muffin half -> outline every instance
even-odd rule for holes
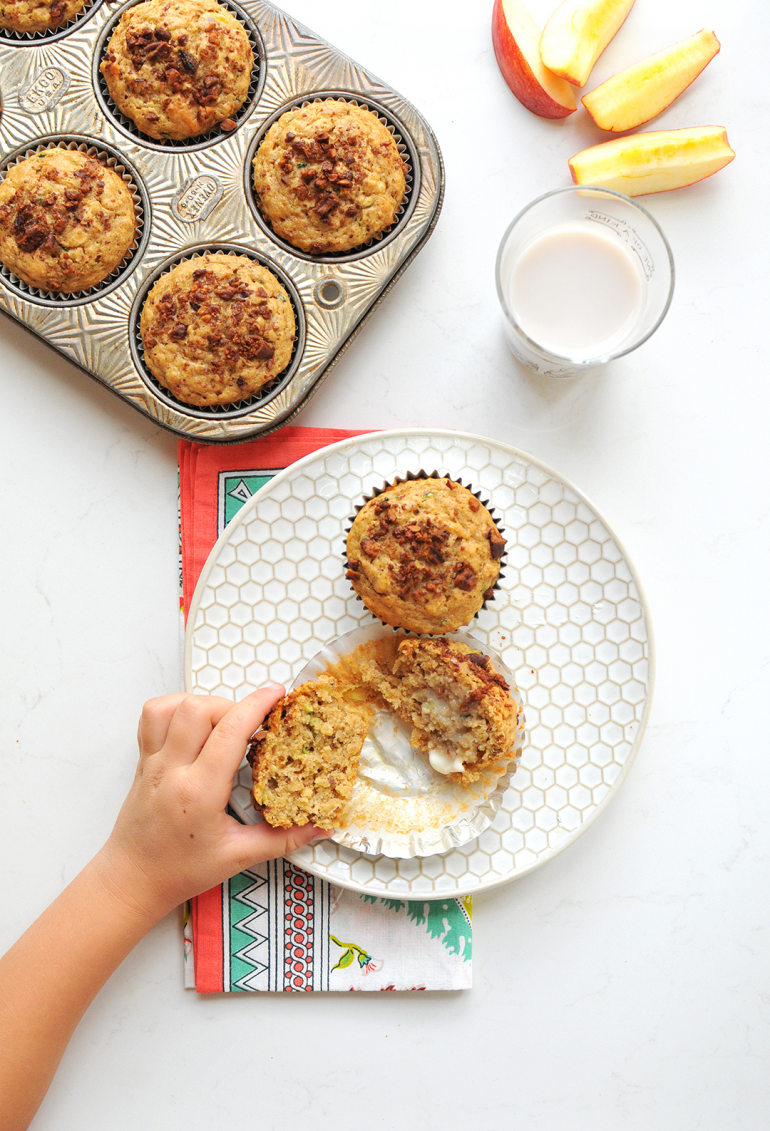
[[[253,771],[253,798],[255,806],[262,809],[265,820],[273,826],[288,827],[312,822],[321,828],[332,829],[337,824],[354,785],[361,751],[369,725],[369,715],[363,706],[346,702],[334,682],[322,677],[293,690],[278,703],[250,744],[247,756]]]

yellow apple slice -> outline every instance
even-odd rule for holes
[[[649,121],[660,113],[686,89],[720,50],[720,44],[712,29],[703,29],[698,33],[659,52],[613,76],[582,98],[583,105],[600,128],[615,132],[630,130]]]
[[[675,130],[646,132],[608,141],[582,151],[570,159],[569,166],[574,183],[614,189],[628,196],[638,196],[687,186],[713,174],[732,161],[735,155],[728,142],[725,128],[721,126],[703,126]]]
[[[627,17],[635,0],[564,0],[549,19],[543,31],[540,46],[542,62],[552,72],[579,87],[584,86],[594,64]]]
[[[566,117],[577,109],[574,89],[565,81],[546,69],[540,58],[540,29],[521,0],[495,0],[492,21],[493,46],[500,70],[509,88],[525,107],[539,116],[552,119]]]

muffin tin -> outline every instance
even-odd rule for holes
[[[372,311],[432,233],[440,211],[444,184],[443,165],[437,141],[421,114],[394,91],[285,14],[261,0],[224,1],[249,32],[256,61],[249,96],[229,134],[217,129],[199,138],[163,144],[141,134],[111,103],[98,68],[113,26],[128,7],[97,0],[66,27],[50,33],[28,35],[0,34],[0,179],[10,165],[46,144],[96,150],[127,171],[141,203],[143,226],[137,248],[116,273],[89,293],[65,296],[29,288],[4,268],[0,273],[0,308],[147,416],[171,431],[203,442],[235,442],[274,430],[294,416],[318,387]],[[287,288],[297,314],[297,338],[291,363],[277,380],[248,402],[208,408],[184,405],[157,384],[144,364],[138,327],[142,304],[152,283],[177,261],[210,250],[249,255],[271,269]],[[392,227],[362,247],[335,255],[309,256],[277,238],[259,212],[250,177],[252,156],[268,127],[287,109],[330,96],[353,101],[373,111],[392,131],[409,171],[406,198]]]

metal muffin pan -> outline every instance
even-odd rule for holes
[[[232,132],[215,131],[189,143],[162,145],[127,125],[100,85],[98,66],[111,29],[126,7],[99,0],[67,27],[49,35],[0,37],[0,179],[21,150],[31,150],[43,143],[85,144],[113,155],[130,173],[142,200],[144,228],[140,244],[121,275],[90,295],[71,297],[33,291],[0,272],[0,308],[144,414],[172,432],[204,442],[237,442],[275,429],[293,417],[313,394],[376,306],[429,237],[437,221],[444,190],[443,162],[437,142],[426,120],[397,93],[281,11],[260,0],[222,0],[246,24],[255,53],[255,69],[251,92]],[[278,380],[251,401],[228,407],[201,408],[182,404],[157,384],[145,368],[136,328],[142,303],[152,282],[174,262],[208,249],[251,255],[273,271],[286,284],[297,314],[297,339],[290,364]],[[340,255],[310,257],[277,238],[258,212],[250,179],[251,160],[259,140],[284,109],[327,97],[342,97],[368,107],[388,124],[410,169],[407,197],[393,226],[367,245]]]

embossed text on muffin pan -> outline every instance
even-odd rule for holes
[[[100,147],[125,163],[147,208],[142,239],[128,270],[89,296],[61,296],[27,288],[6,271],[0,273],[0,307],[151,419],[175,433],[206,442],[235,442],[276,429],[296,414],[320,384],[380,300],[429,237],[437,220],[443,194],[443,165],[437,141],[424,118],[397,93],[282,12],[259,0],[222,0],[247,28],[256,60],[249,95],[231,132],[216,130],[183,143],[162,144],[141,134],[122,116],[107,95],[98,70],[106,41],[124,8],[99,0],[55,34],[0,36],[0,179],[21,150],[34,149],[44,141]],[[252,255],[289,283],[301,328],[289,368],[253,402],[206,409],[179,403],[152,380],[145,367],[136,333],[137,310],[150,284],[171,260],[227,247]],[[339,97],[360,103],[383,120],[394,135],[410,171],[407,197],[393,226],[371,243],[338,256],[309,257],[277,238],[259,214],[250,181],[250,165],[257,142],[283,110],[320,97]]]

